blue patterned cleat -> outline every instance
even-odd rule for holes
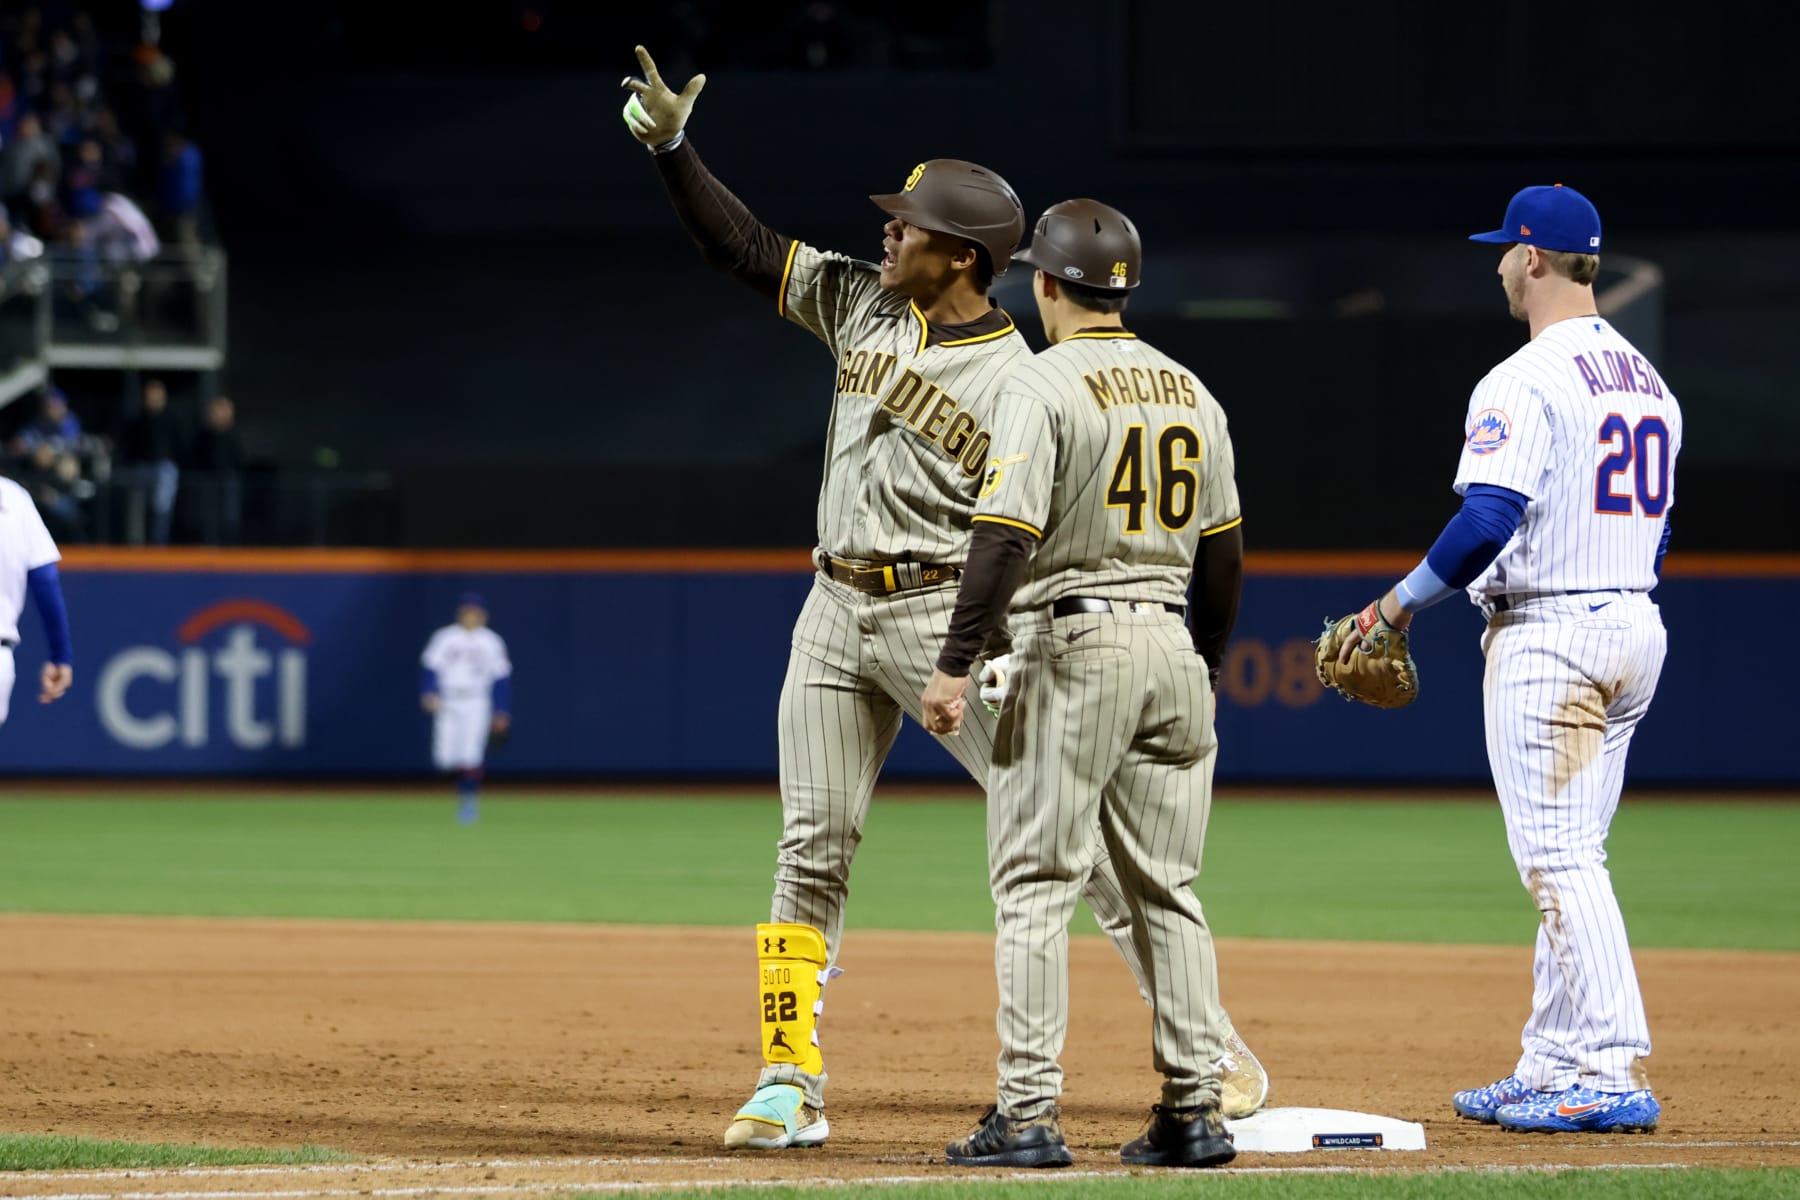
[[[787,1084],[773,1084],[760,1088],[740,1111],[725,1133],[724,1146],[729,1149],[742,1148],[764,1150],[819,1146],[829,1136],[829,1125],[822,1111],[809,1106],[800,1087]]]
[[[1515,1104],[1532,1099],[1555,1096],[1559,1093],[1537,1091],[1512,1074],[1485,1087],[1457,1092],[1453,1097],[1453,1107],[1461,1117],[1488,1124],[1496,1123],[1496,1110],[1504,1105]]]
[[[1602,1092],[1579,1084],[1565,1091],[1499,1107],[1495,1118],[1502,1129],[1518,1132],[1572,1133],[1651,1132],[1657,1127],[1661,1107],[1648,1088],[1619,1093]]]

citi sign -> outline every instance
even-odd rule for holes
[[[96,701],[101,724],[113,739],[131,749],[156,750],[176,742],[191,748],[206,747],[218,731],[230,745],[247,750],[300,747],[305,743],[307,646],[312,638],[307,627],[286,610],[258,599],[227,599],[196,612],[180,625],[175,636],[181,647],[176,653],[157,645],[131,646],[108,659],[97,680]],[[222,680],[223,705],[215,723],[213,678]],[[259,627],[286,643],[267,650],[259,640]],[[204,643],[211,634],[223,630],[210,649]],[[273,693],[268,705],[258,702],[261,693]]]

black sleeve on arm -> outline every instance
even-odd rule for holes
[[[1023,580],[1037,541],[1030,531],[993,521],[977,521],[974,526],[971,543],[947,637],[935,666],[950,676],[964,676],[988,639],[1004,622],[1012,597]]]
[[[680,220],[701,251],[705,262],[773,300],[778,296],[793,240],[772,230],[753,215],[741,201],[712,176],[696,153],[689,138],[672,150],[652,156]]]
[[[1201,539],[1195,564],[1189,611],[1189,623],[1196,650],[1205,658],[1215,683],[1222,666],[1225,648],[1234,625],[1240,601],[1243,567],[1243,545],[1239,525]]]

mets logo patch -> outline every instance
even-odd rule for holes
[[[1477,413],[1468,432],[1466,445],[1469,452],[1476,455],[1489,455],[1501,449],[1510,438],[1510,420],[1502,410],[1490,408]]]

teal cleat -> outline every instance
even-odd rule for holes
[[[807,1104],[803,1091],[799,1087],[788,1084],[773,1084],[759,1088],[725,1132],[724,1145],[727,1149],[775,1150],[819,1146],[829,1136],[829,1125],[822,1111]]]

